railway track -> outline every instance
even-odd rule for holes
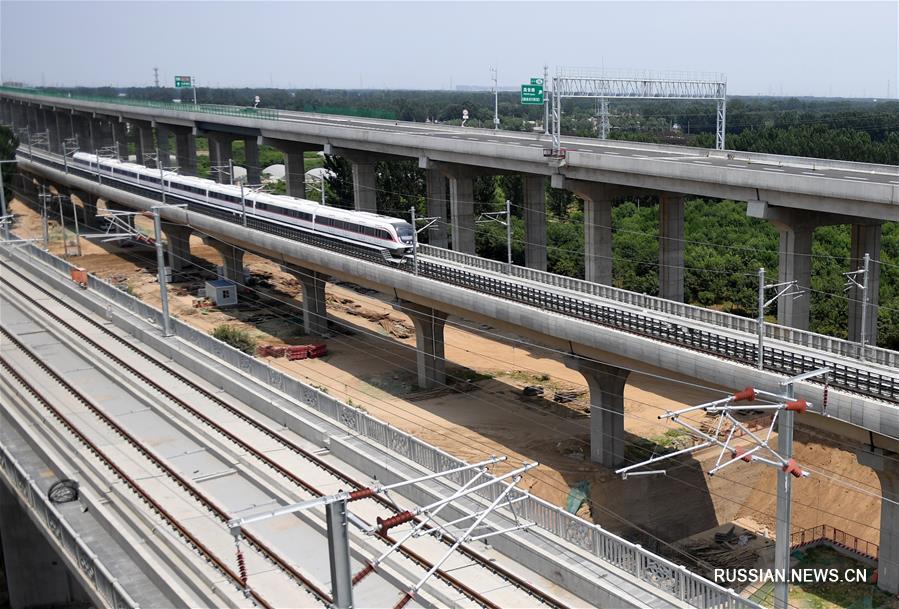
[[[634,335],[686,348],[729,361],[754,367],[758,359],[758,346],[755,337],[746,339],[692,325],[687,320],[676,322],[657,316],[628,310],[612,303],[606,304],[555,292],[551,290],[468,269],[435,258],[419,257],[418,275],[445,283],[608,327]],[[824,367],[833,369],[827,379],[828,387],[899,404],[899,378],[835,360],[767,345],[764,352],[765,370],[792,376]],[[413,264],[409,256],[399,262],[376,250],[343,242],[335,242],[320,236],[255,217],[249,216],[246,223],[247,227],[350,256],[376,264],[388,266],[411,273]],[[167,199],[186,204],[188,210],[232,223],[242,223],[241,218],[201,202],[167,192]],[[154,200],[161,200],[161,193],[150,188],[104,176],[104,180],[115,187]],[[67,167],[50,157],[39,155],[33,157],[38,162],[92,180],[96,180],[97,175],[82,169]]]
[[[253,461],[254,467],[263,468],[296,491],[314,498],[325,495],[317,486],[338,482],[343,489],[358,490],[366,487],[280,431],[222,399],[196,382],[173,370],[163,362],[141,351],[103,325],[87,317],[18,271],[7,266],[17,280],[26,284],[26,290],[1,277],[0,284],[26,306],[40,312],[43,324],[52,324],[74,338],[78,344],[149,389],[171,407],[180,411],[176,416],[186,417]],[[461,555],[467,563],[479,566],[483,571],[483,577],[494,583],[478,582],[478,588],[515,587],[533,604],[563,609],[565,605],[526,581],[471,549],[462,546]],[[328,594],[282,558],[261,539],[250,533],[247,538],[253,548],[275,563],[298,583],[312,592],[321,603],[331,602]],[[492,608],[501,606],[468,584],[441,568],[435,574],[443,584],[461,594],[477,606]],[[376,495],[358,502],[370,504],[366,511],[386,518],[403,511],[392,502]],[[143,453],[151,456],[151,450],[141,447],[141,442],[109,417],[93,410],[110,428]],[[421,552],[401,545],[402,556],[421,571],[428,571],[433,565]],[[164,462],[154,464],[194,497],[203,494]],[[315,483],[296,474],[297,458],[320,473]],[[230,516],[209,497],[202,497],[203,503],[222,523]],[[197,399],[183,399],[169,389],[174,383],[187,388]],[[66,382],[44,363],[39,365],[60,384]],[[443,536],[439,542],[429,537],[427,543],[451,545],[454,539]],[[59,310],[76,314],[78,324],[65,320]],[[30,290],[52,299],[52,307],[42,303]],[[381,544],[393,544],[393,539],[387,534],[377,537]],[[17,347],[22,344],[4,330]],[[284,448],[292,459],[284,459]],[[96,336],[99,332],[104,344]]]

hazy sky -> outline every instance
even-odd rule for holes
[[[163,83],[170,85],[174,74],[195,74],[201,85],[360,88],[444,88],[461,84],[489,84],[489,66],[498,66],[500,86],[515,86],[542,72],[542,66],[594,66],[609,69],[674,70],[726,73],[729,94],[832,95],[882,97],[897,97],[899,76],[899,2],[775,2],[771,1],[659,2],[340,2],[166,2],[0,1],[0,6],[0,78],[40,85],[152,85],[155,65]]]

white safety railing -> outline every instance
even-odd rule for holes
[[[35,481],[25,470],[5,445],[0,444],[0,471],[6,480],[8,486],[33,513],[46,533],[54,538],[57,551],[64,555],[72,565],[76,565],[80,570],[80,580],[89,584],[91,588],[105,602],[105,606],[115,609],[131,608],[139,609],[139,605],[134,600],[112,575],[102,562],[50,501]]]
[[[757,335],[757,321],[754,319],[678,302],[538,270],[512,265],[511,276],[539,283],[595,296],[634,306],[753,335]],[[887,366],[899,368],[899,352],[867,345],[862,349],[858,343],[774,324],[765,323],[766,338],[802,346],[844,357]],[[472,255],[426,245],[419,245],[420,254],[454,263],[506,275],[509,271],[508,264]]]
[[[579,517],[523,491],[513,490],[509,498],[524,497],[521,504],[524,516],[546,531],[585,550],[601,560],[699,609],[762,609],[759,605],[680,566]],[[389,450],[406,458],[431,471],[444,471],[462,466],[466,463],[437,448],[334,398],[315,388],[178,320],[171,320],[174,335],[274,389],[286,394],[339,424]],[[89,274],[88,289],[161,328],[162,312]],[[73,265],[31,244],[16,247],[68,276]],[[493,500],[502,489],[496,484],[478,493],[485,499]],[[464,484],[472,473],[464,472],[456,477],[457,483]]]

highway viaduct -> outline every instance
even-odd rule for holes
[[[196,135],[208,138],[211,166],[228,166],[234,140],[244,140],[249,183],[259,183],[258,145],[271,145],[284,152],[288,195],[305,196],[303,151],[320,150],[347,158],[352,166],[355,209],[376,211],[376,162],[414,158],[427,173],[428,216],[443,219],[431,236],[431,244],[473,255],[475,227],[473,178],[479,175],[511,173],[523,175],[526,267],[546,270],[545,183],[572,191],[585,201],[585,280],[603,284],[612,283],[611,204],[618,197],[647,192],[659,197],[659,296],[682,302],[684,295],[684,195],[696,195],[746,201],[748,215],[769,220],[780,232],[779,282],[796,280],[800,286],[810,286],[812,237],[816,227],[833,224],[852,225],[851,259],[846,271],[858,269],[865,252],[878,260],[882,222],[899,220],[899,167],[808,158],[573,138],[564,138],[565,158],[544,157],[550,141],[542,135],[247,108],[58,97],[31,90],[0,89],[0,121],[25,132],[46,134],[51,151],[60,152],[65,138],[74,138],[82,151],[114,150],[124,157],[132,140],[139,162],[155,163],[146,156],[158,150],[166,158],[174,150],[180,172],[196,174]],[[778,303],[778,324],[808,330],[809,299],[783,298]],[[872,265],[867,337],[875,335],[880,265]],[[854,290],[849,295],[849,340],[857,341],[861,333],[861,299]]]
[[[214,123],[197,120],[188,112],[90,102],[96,109],[65,107],[86,102],[62,100],[51,106],[5,100],[0,105],[3,121],[25,109],[25,120],[39,128],[36,116],[64,117],[84,140],[84,125],[93,140],[108,126],[109,141],[121,148],[125,140],[116,140],[115,123],[137,124],[128,130],[149,146],[145,130],[181,130],[182,138],[175,137],[179,166],[190,168],[191,143],[177,144],[198,134],[206,134],[216,160],[230,153],[230,145],[217,145],[218,133],[240,134],[250,145],[271,144],[285,150],[292,192],[302,195],[302,150],[318,147],[353,161],[357,209],[373,209],[373,162],[384,158],[417,157],[429,176],[428,204],[438,211],[449,200],[454,249],[465,253],[474,247],[461,240],[471,216],[471,177],[482,171],[512,171],[528,173],[525,184],[536,176],[584,195],[589,214],[605,213],[615,195],[633,188],[675,193],[689,192],[749,201],[749,213],[780,223],[782,228],[781,279],[799,278],[796,273],[809,273],[809,257],[803,255],[815,226],[836,221],[853,223],[853,255],[879,250],[880,222],[897,219],[897,168],[733,153],[733,159],[706,151],[664,147],[632,147],[629,160],[615,144],[603,143],[606,152],[569,152],[565,160],[545,161],[539,136],[527,143],[505,142],[495,132],[476,132],[461,143],[453,130],[418,133],[410,125],[361,126],[358,121],[287,114],[280,120],[217,115]],[[429,382],[441,377],[442,323],[448,313],[501,326],[579,356],[572,362],[587,378],[595,413],[605,413],[593,419],[591,456],[609,466],[619,461],[623,440],[616,430],[623,427],[616,402],[630,369],[655,369],[736,387],[753,385],[774,390],[782,376],[665,345],[503,301],[473,295],[464,290],[382,267],[371,267],[339,255],[185,211],[165,209],[165,219],[186,229],[170,229],[169,246],[185,248],[190,229],[216,236],[229,275],[238,275],[243,247],[295,268],[304,286],[304,307],[324,311],[322,281],[335,275],[395,296],[408,309],[420,307],[420,319],[412,315],[418,333],[420,374]],[[894,405],[832,390],[827,417],[813,416],[811,423],[859,441],[859,460],[877,469],[885,496],[896,496],[899,473],[891,456],[899,452],[899,419]],[[132,208],[149,209],[155,201],[30,162],[20,155],[23,168],[93,199],[100,197]],[[899,590],[899,512],[885,500],[881,528],[881,587]],[[588,220],[589,278],[610,277],[609,257],[595,254],[610,245],[609,223],[595,216],[592,227]],[[676,249],[661,247],[661,268],[677,267],[669,256],[681,256],[679,280],[682,284],[683,214],[669,214],[681,232]],[[820,403],[820,386],[803,385],[797,393]],[[529,215],[530,244],[544,214],[534,212]],[[794,308],[786,320],[799,328],[802,315]],[[531,250],[528,263],[539,270],[539,251]],[[633,171],[638,163],[645,173]]]

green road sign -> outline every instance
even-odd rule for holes
[[[544,86],[544,78],[535,77],[530,79],[530,84],[533,85],[538,85],[542,87]]]
[[[526,105],[542,105],[544,102],[544,91],[542,85],[523,85],[521,87],[521,104]]]
[[[192,88],[192,76],[174,76],[175,84],[175,88]]]

